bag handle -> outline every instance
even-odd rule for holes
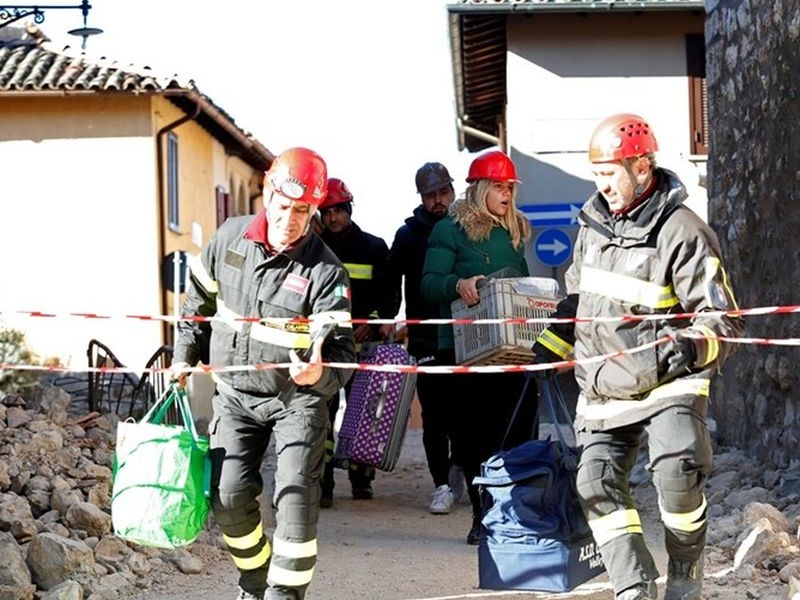
[[[184,422],[184,427],[191,433],[192,437],[195,441],[199,441],[199,436],[196,429],[187,396],[185,390],[179,385],[177,381],[172,381],[162,395],[153,405],[143,417],[140,422],[144,423],[161,424],[168,410],[173,404],[177,404]]]
[[[571,425],[572,423],[563,395],[555,377],[546,377],[541,383],[540,396],[544,401],[547,406],[557,437],[562,447],[565,463],[568,468],[572,470],[577,469],[577,462],[574,456],[568,451],[574,447],[567,442],[559,426],[561,424]],[[564,421],[559,422],[559,416],[564,418]],[[554,389],[555,393],[551,393]]]
[[[564,455],[568,454],[567,450],[572,447],[566,440],[558,424],[571,425],[572,421],[561,390],[559,385],[554,377],[545,377],[537,379],[540,386],[540,397],[547,407],[550,418],[555,427],[556,435],[564,450]],[[526,373],[523,388],[511,416],[500,447],[504,447],[523,402],[531,381],[536,376],[531,373]],[[551,386],[556,392],[551,394]],[[559,417],[563,418],[563,421],[559,421]]]

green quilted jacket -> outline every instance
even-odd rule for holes
[[[429,237],[427,247],[420,290],[423,295],[430,300],[438,303],[440,318],[452,318],[451,302],[459,297],[456,286],[458,280],[481,274],[489,275],[503,269],[518,273],[516,275],[505,274],[504,276],[529,276],[529,270],[524,254],[524,244],[514,250],[508,231],[504,228],[497,225],[491,228],[488,239],[477,241],[470,240],[463,226],[456,222],[451,214],[436,224]],[[454,349],[452,324],[438,326],[438,339],[439,349]]]

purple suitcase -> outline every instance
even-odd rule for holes
[[[345,467],[348,460],[368,465],[383,471],[392,471],[400,454],[408,423],[416,382],[416,373],[404,373],[362,370],[355,373],[339,432],[334,458],[337,465]],[[360,359],[362,363],[381,365],[414,365],[415,361],[403,346],[398,344],[375,344],[361,350]]]

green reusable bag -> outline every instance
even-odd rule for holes
[[[169,548],[184,546],[194,541],[203,529],[210,509],[210,466],[208,456],[209,438],[197,434],[185,392],[174,382],[138,423],[127,421],[118,423],[116,448],[113,467],[113,485],[111,503],[112,525],[116,536],[146,546]],[[184,425],[162,424],[165,414],[174,403],[179,410]]]

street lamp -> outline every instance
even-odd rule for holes
[[[0,4],[0,29],[23,18],[31,17],[36,24],[44,23],[45,15],[44,11],[49,10],[78,9],[82,10],[83,20],[83,26],[79,28],[73,29],[67,32],[70,34],[82,37],[82,48],[85,49],[86,41],[89,36],[96,35],[102,33],[102,29],[95,28],[87,26],[87,19],[89,11],[91,7],[88,0],[82,0],[81,4],[73,5],[10,5]]]

